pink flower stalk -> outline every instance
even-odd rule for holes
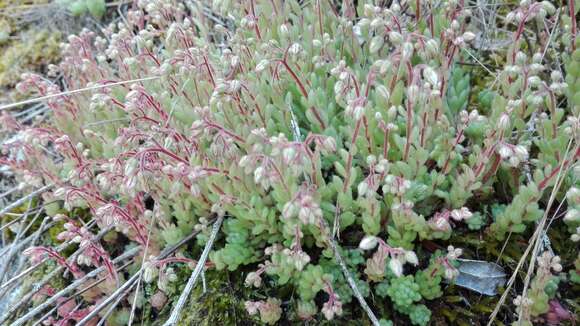
[[[450,211],[446,209],[440,212],[436,212],[434,216],[428,221],[428,224],[433,230],[445,232],[450,231],[452,228],[450,221],[452,219],[458,221],[466,220],[472,217],[472,213],[470,212],[468,208],[464,207],[463,208]]]
[[[40,246],[35,247],[31,247],[25,250],[23,254],[30,257],[32,262],[36,264],[42,261],[47,258],[53,259],[60,265],[71,271],[75,278],[79,278],[83,276],[83,273],[74,262],[70,263],[55,250],[51,248]]]
[[[406,262],[416,266],[418,263],[418,259],[416,255],[413,251],[408,251],[402,248],[394,248],[390,246],[379,237],[371,236],[365,236],[359,244],[359,248],[366,250],[374,249],[378,245],[378,249],[373,255],[371,259],[367,260],[367,274],[371,274],[371,277],[383,277],[385,267],[387,262],[387,258],[389,258],[389,267],[391,270],[397,277],[402,276],[403,272],[403,266]]]
[[[134,218],[127,210],[123,208],[115,201],[112,201],[108,203],[99,207],[96,211],[96,217],[100,219],[107,225],[126,224],[130,226],[135,233],[136,239],[140,244],[145,245],[147,242],[145,234],[145,227]]]
[[[333,290],[331,284],[327,281],[325,281],[325,285],[324,290],[330,298],[323,305],[322,311],[324,315],[327,320],[332,320],[336,316],[341,316],[343,311],[342,308],[342,304],[338,295]]]
[[[300,221],[304,224],[317,224],[322,217],[322,210],[319,205],[312,196],[313,196],[314,192],[305,185],[304,184],[291,201],[285,204],[282,213],[283,218],[288,219],[297,216]]]
[[[78,265],[92,265],[96,267],[100,266],[104,266],[112,280],[117,281],[118,278],[116,270],[109,255],[99,243],[94,241],[94,235],[88,231],[86,227],[79,227],[73,220],[66,216],[58,213],[54,218],[55,221],[60,221],[64,220],[68,221],[64,225],[65,231],[64,231],[57,235],[57,239],[62,241],[71,240],[74,242],[79,243],[79,249],[83,251],[77,258]]]

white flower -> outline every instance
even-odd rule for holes
[[[520,145],[516,145],[513,150],[516,156],[522,161],[527,159],[528,157],[528,153],[527,149],[524,146]]]
[[[410,263],[415,266],[418,265],[418,259],[416,255],[413,251],[406,251],[405,254],[405,258],[406,262]]]
[[[257,288],[261,286],[262,279],[261,279],[260,275],[256,272],[250,272],[247,276],[245,280],[245,283],[246,287],[250,287],[252,286]]]
[[[92,262],[90,257],[89,256],[83,255],[82,254],[77,257],[77,262],[79,265],[83,265],[90,266]]]
[[[452,260],[454,260],[458,258],[462,253],[462,249],[458,248],[454,248],[453,246],[448,246],[448,250],[447,259]]]
[[[467,42],[473,41],[475,39],[476,35],[474,33],[470,32],[465,32],[462,37],[463,37],[463,39]]]
[[[371,53],[375,53],[379,51],[382,47],[384,43],[384,37],[381,35],[380,35],[372,38],[369,46],[369,52]]]
[[[508,114],[504,113],[503,113],[498,120],[497,127],[498,129],[502,130],[506,130],[510,125],[510,118]]]
[[[264,70],[269,64],[269,61],[266,59],[262,59],[258,64],[255,69],[256,72],[260,72]]]
[[[258,313],[258,310],[261,305],[261,303],[260,302],[246,301],[245,304],[246,311],[247,311],[249,315],[253,315]]]
[[[300,44],[299,43],[295,43],[291,45],[288,51],[290,53],[295,55],[301,52],[302,48]]]
[[[300,252],[295,252],[291,255],[294,259],[294,264],[296,268],[298,271],[302,271],[305,266],[310,262],[310,256],[306,253],[302,251],[298,251]]]
[[[431,85],[436,86],[439,82],[438,76],[434,69],[433,69],[430,67],[426,67],[423,71],[423,75],[424,79],[428,81]]]
[[[502,159],[507,159],[512,156],[513,152],[510,147],[506,146],[508,145],[503,145],[499,147],[498,153]]]
[[[564,220],[568,222],[572,222],[579,221],[580,219],[580,211],[579,211],[576,209],[569,209],[564,218]]]
[[[434,218],[433,223],[435,230],[443,231],[447,231],[451,229],[451,225],[449,223],[447,219],[441,216],[438,216]]]
[[[365,196],[368,190],[368,183],[365,181],[364,181],[360,183],[357,188],[358,194],[361,197]]]
[[[579,189],[575,187],[571,187],[566,194],[566,199],[570,202],[574,203],[575,204],[580,204],[580,189]]]
[[[464,207],[460,208],[462,209],[457,209],[452,211],[451,214],[450,214],[453,219],[457,221],[466,220],[472,217],[473,214],[470,212],[468,208]]]
[[[403,271],[403,266],[400,260],[394,258],[389,261],[389,267],[396,276],[399,277],[402,275]]]
[[[370,235],[366,235],[361,241],[359,245],[359,248],[363,250],[368,250],[372,249],[376,247],[378,243],[378,241],[377,237]]]

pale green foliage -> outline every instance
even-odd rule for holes
[[[106,9],[106,5],[105,0],[57,0],[57,3],[62,6],[69,10],[73,15],[78,16],[88,13],[96,18],[101,18],[105,13]]]

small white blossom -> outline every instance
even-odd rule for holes
[[[403,266],[400,260],[395,258],[391,258],[389,262],[389,267],[394,274],[398,277],[402,276],[403,270]]]
[[[374,236],[370,235],[366,235],[361,241],[359,245],[359,248],[363,250],[368,250],[372,249],[376,247],[378,243],[378,239]]]

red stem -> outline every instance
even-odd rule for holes
[[[495,175],[500,166],[501,158],[498,154],[495,154],[494,156],[494,160],[492,165],[488,172],[484,175],[482,179],[482,183],[485,184],[488,180],[490,178],[494,175]]]
[[[345,181],[343,187],[343,192],[346,192],[347,190],[348,185],[350,181],[350,171],[352,167],[352,161],[353,157],[352,152],[352,147],[356,146],[355,143],[356,139],[358,136],[360,130],[362,119],[359,119],[356,124],[352,139],[351,140],[351,150],[349,150],[349,155],[347,161],[347,167]]]
[[[461,129],[457,136],[451,149],[450,150],[450,151],[454,151],[454,149],[458,144],[460,139],[463,135],[464,131],[465,130]],[[447,173],[446,171],[448,167],[450,160],[451,156],[451,152],[447,157],[444,165],[442,169],[442,173],[446,174]]]
[[[554,168],[549,175],[544,178],[539,184],[538,187],[540,191],[544,190],[547,186],[548,182],[559,173],[560,170],[565,170],[568,166],[571,163],[577,160],[580,156],[580,146],[576,151],[574,157],[569,160],[564,161],[560,166],[562,167],[560,168]]]
[[[406,132],[407,134],[406,138],[406,142],[404,150],[404,160],[407,162],[410,149],[411,135],[412,123],[413,111],[413,107],[412,105],[409,101],[407,102],[409,106],[407,110],[407,124],[406,128],[407,128]]]

